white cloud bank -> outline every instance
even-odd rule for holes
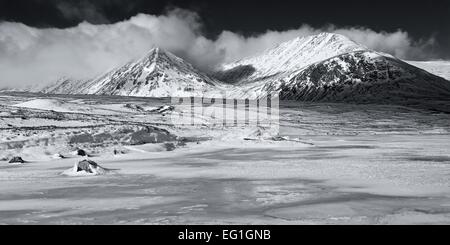
[[[84,22],[75,27],[64,29],[49,28],[45,29],[39,29],[27,26],[20,23],[4,22],[0,23],[0,87],[14,87],[45,83],[53,81],[62,76],[67,76],[77,78],[87,78],[101,73],[113,67],[120,65],[129,60],[144,55],[146,51],[154,47],[161,47],[191,62],[202,69],[211,69],[225,62],[230,62],[262,51],[299,36],[305,36],[325,31],[339,33],[347,36],[355,41],[375,50],[389,53],[401,58],[422,58],[427,57],[426,48],[433,45],[433,39],[417,42],[412,40],[408,33],[400,30],[392,33],[378,32],[365,28],[339,28],[332,26],[317,29],[304,25],[294,30],[280,31],[271,31],[258,35],[247,37],[228,31],[224,31],[214,40],[206,38],[201,31],[202,24],[195,13],[177,9],[160,16],[140,14],[125,21],[106,25],[95,25]]]

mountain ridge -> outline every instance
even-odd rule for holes
[[[254,69],[252,74],[243,74],[244,80],[261,80],[261,78],[267,78],[271,79],[283,76],[289,73],[297,71],[307,66],[320,61],[339,55],[354,51],[365,50],[369,49],[353,41],[342,35],[333,33],[319,33],[321,34],[304,37],[298,37],[289,41],[284,42],[271,49],[262,52],[257,55],[227,64],[223,65],[223,71],[218,76],[224,80],[228,80],[228,76],[240,79],[234,72],[239,72],[237,67],[246,67],[248,70],[250,66]],[[232,70],[231,74],[227,74],[227,70]]]
[[[241,99],[256,99],[271,96],[286,100],[312,101],[395,104],[407,104],[413,101],[428,100],[433,98],[441,100],[450,100],[450,82],[387,54],[371,50],[342,35],[330,33],[322,33],[317,35],[296,38],[280,44],[257,55],[224,65],[223,70],[213,75],[204,73],[182,59],[159,48],[155,48],[139,59],[129,62],[93,79],[78,81],[63,78],[57,85],[53,85],[41,91],[49,93],[90,94],[153,97],[223,97]]]
[[[196,69],[192,65],[180,58],[160,48],[153,48],[147,54],[140,58],[113,69],[93,79],[82,81],[75,80],[71,83],[68,78],[60,82],[60,87],[54,85],[44,90],[47,94],[56,92],[75,94],[87,94],[110,95],[159,97],[180,96],[187,96],[196,93],[198,94],[212,91],[219,82]]]

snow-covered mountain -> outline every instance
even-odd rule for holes
[[[287,99],[309,101],[352,102],[385,103],[406,104],[415,103],[419,101],[442,100],[450,100],[450,82],[415,67],[395,58],[386,56],[372,51],[356,51],[334,57],[311,65],[301,71],[282,84],[279,89],[279,95],[281,99]]]
[[[404,62],[390,55],[371,50],[354,42],[342,35],[327,33],[323,33],[315,36],[294,39],[256,56],[223,66],[225,70],[219,72],[217,76],[225,81],[233,80],[236,86],[229,93],[233,97],[253,99],[268,96],[277,96],[285,100],[372,103],[387,103],[402,104],[415,103],[419,100],[450,100],[450,82],[446,80]]]
[[[92,80],[83,80],[73,79],[66,77],[62,77],[55,82],[48,85],[38,90],[34,89],[29,92],[39,92],[51,94],[82,94],[83,92],[84,85],[89,83]]]
[[[114,69],[94,79],[82,81],[67,79],[62,79],[55,84],[53,84],[43,90],[44,93],[73,94],[119,95],[124,96],[161,97],[165,97],[174,96],[178,97],[189,96],[201,96],[205,93],[212,93],[218,90],[219,82],[194,68],[191,64],[176,56],[159,48],[155,48],[142,58]]]
[[[329,33],[323,33],[316,35],[296,38],[281,44],[274,48],[252,57],[228,64],[224,64],[222,72],[218,72],[217,77],[224,81],[229,81],[234,83],[259,81],[264,80],[272,80],[288,76],[314,63],[322,61],[338,55],[356,51],[367,50],[364,46],[358,44],[342,35]]]
[[[63,79],[41,91],[46,93],[91,94],[156,97],[182,97],[186,96],[207,97],[220,97],[225,94],[228,98],[253,99],[270,96],[288,100],[369,103],[396,104],[419,104],[423,101],[450,101],[450,82],[387,54],[374,51],[356,43],[343,35],[328,33],[320,34],[291,40],[252,57],[224,65],[222,70],[211,76],[201,72],[185,61],[168,52],[155,48],[142,58],[112,70],[97,78],[84,81]]]

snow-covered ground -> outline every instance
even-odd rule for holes
[[[0,94],[0,224],[270,224],[450,224],[450,115],[435,112],[396,106],[357,105],[281,102],[279,137],[263,128],[243,125],[223,127],[207,124],[208,119],[196,126],[182,125],[171,116],[184,108],[176,105],[174,110],[168,110],[172,102],[168,99],[92,96],[42,96],[20,93]],[[72,155],[77,147],[86,150],[93,161],[110,170],[104,175],[68,176],[61,174],[71,170],[74,164],[85,157]],[[10,164],[5,160],[18,155],[28,162],[21,164]],[[59,154],[66,158],[60,159],[54,155]]]

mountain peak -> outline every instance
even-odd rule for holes
[[[354,51],[362,50],[367,48],[353,41],[349,38],[341,34],[324,32],[319,34],[302,37],[298,37],[289,41],[282,43],[273,49],[271,50],[282,49],[288,49],[291,51],[307,53],[305,49],[313,49],[320,52],[320,49],[327,49],[321,52],[321,53],[333,55],[336,54],[341,54]]]
[[[251,67],[254,71],[247,79],[262,77],[273,78],[277,76],[298,71],[314,63],[347,53],[358,51],[368,50],[367,48],[351,40],[343,35],[327,32],[304,37],[299,37],[283,43],[256,56],[233,63],[224,65],[224,70],[235,70],[240,67]]]
[[[171,54],[170,52],[163,49],[164,48],[157,47],[155,47],[151,49],[147,52],[147,56],[152,55],[167,54]]]
[[[160,47],[156,47],[151,49],[146,53],[147,54],[143,56],[143,59],[149,58],[153,58],[157,57],[156,58],[162,55],[166,55],[168,52],[163,49],[159,48]]]
[[[152,63],[157,64],[165,64],[177,66],[180,66],[191,69],[195,69],[192,66],[181,58],[159,47],[155,47],[148,51],[146,55],[134,62],[137,63],[146,63],[147,65],[151,65]]]
[[[341,34],[336,33],[324,32],[323,32],[316,35],[312,35],[313,37],[318,38],[339,40],[345,40],[352,41],[348,37]]]

